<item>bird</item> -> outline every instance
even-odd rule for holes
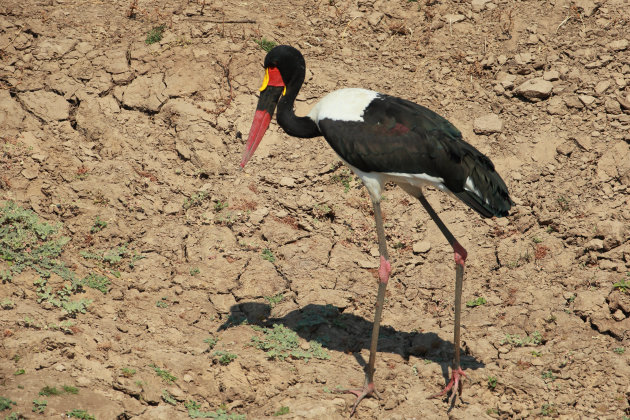
[[[378,288],[368,363],[365,367],[365,378],[362,388],[342,390],[357,396],[349,416],[354,414],[360,402],[367,396],[380,397],[374,384],[375,364],[379,331],[386,290],[391,271],[380,203],[385,183],[392,182],[419,201],[452,247],[455,261],[454,354],[449,381],[443,390],[431,397],[450,395],[451,407],[462,392],[465,373],[460,364],[460,337],[462,284],[467,252],[442,221],[423,194],[423,187],[432,186],[462,201],[484,218],[507,216],[513,203],[505,183],[497,172],[491,160],[462,138],[461,132],[445,118],[423,106],[401,98],[361,88],[345,88],[331,92],[314,105],[306,116],[298,117],[294,111],[294,103],[304,81],[306,68],[305,59],[300,51],[290,45],[278,45],[269,51],[264,60],[265,73],[254,117],[240,164],[243,169],[260,143],[277,108],[277,123],[290,136],[301,138],[323,137],[340,158],[365,185],[372,203],[379,249]]]

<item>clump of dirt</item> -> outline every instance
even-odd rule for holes
[[[255,5],[230,2],[132,0],[103,2],[4,0],[0,6],[0,206],[28,214],[33,241],[22,248],[6,238],[17,238],[15,220],[2,216],[0,243],[30,257],[20,262],[1,252],[0,321],[0,411],[15,418],[39,410],[49,417],[67,414],[111,418],[263,417],[346,418],[354,397],[334,393],[336,387],[361,386],[368,352],[378,263],[373,217],[366,191],[321,139],[301,140],[288,137],[274,123],[245,172],[237,167],[253,115],[266,47],[275,42],[297,46],[307,59],[307,80],[297,100],[297,113],[303,115],[326,93],[341,87],[366,87],[421,103],[449,118],[472,144],[492,158],[517,204],[507,219],[481,220],[472,210],[436,191],[426,195],[469,253],[464,285],[463,346],[467,378],[462,400],[449,413],[447,401],[426,399],[444,386],[452,354],[454,270],[450,248],[421,207],[398,189],[387,188],[383,205],[394,274],[387,292],[375,383],[383,398],[363,401],[356,418],[456,418],[507,417],[618,418],[629,416],[630,276],[630,24],[624,0],[527,2],[503,0],[269,2]],[[276,324],[292,347],[272,358],[263,341]],[[44,250],[48,266],[31,257],[34,249]],[[34,226],[54,226],[50,238]],[[40,396],[46,386],[61,392]]]

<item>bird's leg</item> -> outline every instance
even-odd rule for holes
[[[379,278],[379,284],[375,312],[370,349],[370,354],[368,364],[365,369],[365,379],[363,387],[359,389],[341,391],[345,393],[351,393],[358,396],[351,410],[350,416],[353,415],[358,405],[366,396],[373,395],[380,399],[380,397],[374,385],[374,379],[375,363],[380,325],[381,318],[385,297],[385,293],[391,270],[387,248],[380,205],[377,201],[373,200],[374,213],[376,221],[376,225],[379,244],[380,263],[378,272]]]
[[[432,219],[436,224],[454,250],[454,256],[456,264],[455,303],[454,336],[454,356],[452,368],[452,375],[448,384],[441,392],[431,396],[430,398],[442,396],[451,391],[451,404],[453,404],[457,395],[461,395],[463,388],[463,379],[466,375],[460,365],[460,336],[461,314],[461,298],[462,292],[464,267],[467,256],[467,251],[462,247],[436,213],[424,196],[421,193],[418,198]]]

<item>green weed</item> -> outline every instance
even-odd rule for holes
[[[149,45],[153,44],[162,40],[163,34],[165,29],[165,25],[161,24],[163,25],[156,26],[151,29],[147,34],[145,41],[146,44]]]
[[[202,191],[199,192],[194,194],[189,198],[187,198],[184,202],[183,206],[184,210],[187,210],[193,207],[201,205],[203,201],[209,197],[209,193]]]
[[[498,381],[496,377],[490,376],[487,379],[488,388],[492,390],[493,390],[496,388]]]
[[[343,185],[344,189],[344,193],[348,193],[350,191],[352,179],[353,179],[352,174],[347,168],[344,168],[341,173],[342,174],[336,174],[331,177],[331,179],[335,182],[341,183]]]
[[[0,307],[5,310],[10,310],[14,308],[14,304],[11,299],[7,298],[6,298],[1,301],[0,302]]]
[[[14,372],[14,376],[17,376],[25,374],[25,369],[19,369]]]
[[[523,338],[517,335],[513,335],[507,334],[504,340],[502,340],[501,344],[510,344],[516,347],[532,346],[539,345],[543,343],[543,337],[538,331],[534,331],[532,334]]]
[[[191,268],[189,272],[191,276],[195,276],[200,273],[200,269],[196,267],[192,268]]]
[[[87,412],[86,410],[74,409],[66,413],[66,416],[70,418],[75,418],[83,420],[95,420],[95,417]]]
[[[39,393],[40,396],[45,396],[60,395],[63,393],[55,387],[51,387],[47,385],[41,389]]]
[[[281,406],[274,414],[273,412],[273,416],[281,416],[289,413],[290,411],[289,407],[287,406]]]
[[[466,306],[469,307],[474,307],[483,305],[488,302],[486,300],[486,299],[482,297],[479,297],[479,298],[472,300],[466,302]]]
[[[225,208],[229,206],[228,202],[217,201],[214,206],[214,210],[218,212]]]
[[[17,403],[5,397],[0,396],[0,411],[2,411],[13,408],[12,407],[12,405],[17,405]]]
[[[238,357],[236,354],[227,352],[225,351],[219,350],[214,353],[214,357],[218,357],[218,362],[222,365],[228,365]]]
[[[208,344],[208,350],[212,350],[216,345],[218,343],[219,339],[214,337],[210,337],[204,340],[203,341]]]
[[[541,374],[542,379],[549,379],[552,381],[553,381],[558,378],[553,374],[554,373],[551,370],[545,371]]]
[[[98,274],[91,273],[83,279],[83,283],[87,286],[91,288],[95,289],[103,293],[103,294],[107,294],[109,290],[109,286],[111,283],[108,278],[102,275]]]
[[[177,402],[173,396],[166,390],[163,390],[162,395],[162,399],[167,403],[171,405],[176,405],[177,403]]]
[[[279,359],[283,360],[286,358],[310,360],[312,358],[325,360],[331,358],[323,348],[321,344],[315,341],[311,341],[309,350],[304,350],[300,348],[297,333],[282,325],[274,324],[272,328],[260,328],[259,330],[263,332],[265,338],[251,337],[255,347],[266,352],[268,359]]]
[[[105,221],[101,220],[99,216],[97,216],[92,227],[91,228],[89,232],[93,234],[99,232],[105,228],[109,225]]]
[[[274,296],[265,296],[264,298],[269,304],[272,308],[283,300],[283,293],[282,295],[281,293]]]
[[[623,347],[619,347],[612,350],[615,352],[615,353],[620,355],[625,353],[625,348]]]
[[[154,365],[150,365],[150,367],[154,369],[155,373],[162,379],[168,383],[171,383],[177,380],[177,377],[174,376],[167,371],[160,368]]]
[[[613,288],[617,289],[623,293],[627,293],[630,289],[630,281],[622,278],[621,280],[613,284]]]
[[[121,369],[122,376],[129,378],[133,377],[136,373],[136,370],[134,369],[125,367]]]
[[[275,262],[275,258],[271,250],[267,248],[265,248],[262,252],[261,257],[262,255],[262,258],[272,263]]]
[[[190,418],[209,418],[221,420],[245,420],[247,416],[237,414],[229,413],[224,409],[220,408],[215,411],[201,411],[201,405],[194,400],[190,400],[186,402],[185,401],[184,405],[188,412]]]
[[[277,44],[276,42],[269,40],[264,37],[259,40],[255,40],[255,41],[263,50],[267,52],[271,51]]]
[[[64,385],[63,388],[64,392],[70,394],[78,394],[79,391],[77,387],[66,385]]]
[[[44,413],[47,406],[47,401],[45,400],[39,400],[35,399],[34,401],[33,399],[33,406],[32,411],[39,414],[43,414]]]
[[[558,412],[553,403],[549,403],[551,404],[543,404],[542,408],[541,409],[541,415],[545,416],[549,416],[551,417],[555,416],[559,413]]]

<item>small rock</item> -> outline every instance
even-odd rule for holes
[[[559,79],[559,72],[555,70],[548,70],[550,71],[545,71],[543,74],[543,79],[547,81],[554,81]]]
[[[475,119],[473,123],[473,131],[477,134],[481,134],[486,135],[494,133],[499,133],[503,130],[504,124],[500,117],[497,114],[491,113]]]
[[[460,14],[445,14],[442,19],[447,23],[452,24],[460,22],[464,20],[465,20],[465,16]]]
[[[600,239],[593,239],[585,245],[585,249],[590,251],[593,250],[598,251],[596,250],[601,250],[603,249],[604,241]]]
[[[579,95],[578,97],[581,102],[585,105],[587,106],[592,104],[595,100],[596,99],[592,96],[588,95]]]
[[[430,242],[426,241],[421,241],[414,243],[412,249],[414,254],[419,254],[428,252],[431,248],[431,246]]]
[[[621,108],[620,104],[616,99],[612,98],[607,98],[604,105],[607,113],[614,114],[620,114],[621,112]]]
[[[525,52],[524,53],[520,53],[515,55],[514,59],[515,59],[516,64],[521,65],[527,64],[527,63],[531,62],[533,58],[531,53]]]
[[[552,83],[541,78],[535,78],[527,81],[518,86],[515,91],[517,94],[531,100],[536,99],[543,99],[548,98],[551,94],[553,87]]]
[[[279,184],[284,187],[294,187],[295,185],[295,179],[291,177],[284,176],[279,180]]]
[[[69,118],[70,105],[63,97],[52,92],[40,90],[32,92],[26,92],[19,95],[19,97],[27,108],[36,115],[45,121],[64,120]]]
[[[564,97],[564,99],[565,105],[570,108],[582,109],[585,105],[580,101],[578,97],[574,95],[570,95],[566,97]]]
[[[592,147],[592,141],[590,136],[585,134],[583,135],[577,135],[574,139],[579,146],[580,147],[584,150],[586,151],[590,151]]]
[[[39,166],[40,165],[36,164],[22,170],[21,174],[26,178],[29,180],[32,180],[38,177],[39,173]]]
[[[608,48],[614,51],[623,51],[627,49],[630,42],[626,39],[621,39],[619,40],[615,40],[607,44]]]
[[[559,115],[564,113],[565,111],[564,101],[559,97],[552,97],[549,101],[548,107],[547,110],[548,113],[554,115]]]
[[[621,321],[625,319],[625,316],[623,312],[619,309],[618,309],[612,314],[613,318],[617,321]]]
[[[375,11],[369,15],[367,19],[370,26],[374,27],[375,26],[379,24],[379,23],[382,19],[384,15],[383,13]]]
[[[599,8],[600,4],[601,3],[591,0],[575,0],[575,6],[583,10],[583,14],[585,17],[589,17]]]
[[[486,2],[487,3],[491,0],[472,0],[471,4],[473,12],[479,12],[483,10],[486,6]]]
[[[610,87],[611,83],[610,81],[606,80],[604,81],[602,81],[598,82],[594,89],[597,94],[600,95],[603,93]]]

